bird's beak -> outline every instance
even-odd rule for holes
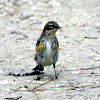
[[[63,31],[62,27],[58,26],[58,29],[61,31]]]
[[[61,29],[60,25],[59,27],[58,25],[58,29]]]

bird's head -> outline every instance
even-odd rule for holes
[[[44,34],[48,36],[54,36],[57,30],[61,28],[57,23],[53,21],[49,21],[45,26],[43,31],[43,35]]]

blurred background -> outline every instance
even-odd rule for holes
[[[57,70],[59,74],[59,80],[55,81],[52,83],[46,85],[45,88],[54,88],[54,89],[58,88],[62,91],[44,91],[42,92],[38,91],[40,98],[44,100],[56,100],[56,98],[59,100],[100,100],[100,87],[99,89],[100,83],[100,0],[0,0],[0,75],[0,100],[4,100],[5,97],[11,97],[22,96],[21,100],[28,100],[37,99],[36,95],[29,92],[28,91],[24,92],[22,91],[14,93],[9,94],[13,86],[13,88],[23,87],[24,85],[28,85],[32,87],[36,86],[38,84],[42,84],[33,80],[37,76],[19,77],[8,76],[3,73],[2,69],[6,67],[12,70],[21,68],[26,69],[30,69],[35,68],[36,64],[34,60],[35,46],[36,42],[40,35],[42,31],[45,24],[49,21],[55,21],[62,27],[62,31],[58,31],[56,34],[60,44],[59,53],[59,59],[57,63]],[[51,66],[50,68],[46,67],[44,72],[44,76],[51,77],[54,75],[53,69]],[[74,86],[85,86],[88,88],[71,91],[66,91],[66,86],[68,89],[76,87]],[[43,78],[41,83],[47,82],[48,78],[47,79]],[[97,88],[92,88],[85,85],[92,85]]]

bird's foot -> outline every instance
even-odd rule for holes
[[[39,81],[40,79],[39,75],[36,79],[33,80]]]
[[[58,76],[55,76],[55,79],[58,79]]]
[[[53,82],[55,80],[59,78],[56,76],[53,78],[52,79]]]

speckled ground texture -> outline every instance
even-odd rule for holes
[[[0,0],[0,100],[100,100],[100,0]],[[59,59],[56,65],[56,70],[59,75],[57,80],[51,80],[54,76],[54,71],[52,66],[46,67],[43,74],[41,74],[42,79],[39,81],[35,81],[36,75],[28,76],[16,76],[8,75],[2,71],[4,68],[8,68],[12,70],[25,69],[30,69],[35,68],[36,64],[34,60],[35,46],[36,41],[40,35],[44,26],[47,22],[52,20],[55,21],[62,27],[62,30],[57,32],[57,36],[60,43],[59,54]]]

